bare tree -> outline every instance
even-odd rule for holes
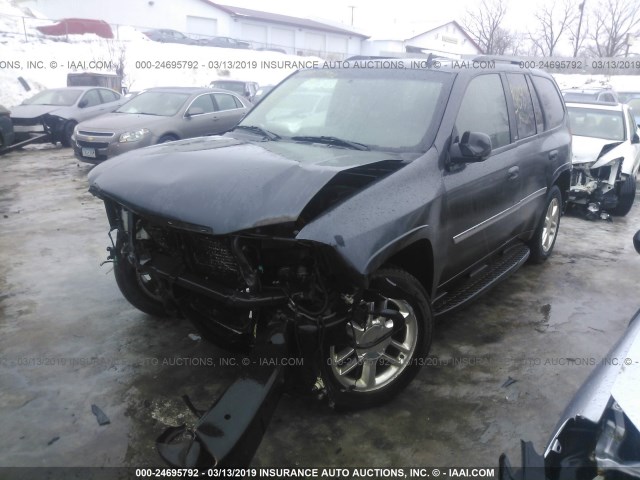
[[[591,52],[600,57],[614,57],[624,54],[627,46],[628,36],[634,34],[640,24],[640,7],[637,0],[601,0],[595,12],[591,15],[593,26],[593,32],[590,38],[594,41],[590,48]]]
[[[506,51],[509,45],[505,45],[510,37],[507,30],[502,26],[507,10],[504,0],[482,0],[473,11],[467,11],[467,15],[462,22],[467,32],[476,42],[485,54],[491,55],[502,54]]]
[[[579,11],[577,6],[575,0],[566,0],[557,3],[553,1],[541,6],[534,15],[537,22],[537,31],[529,35],[532,41],[543,56],[552,56],[562,36],[568,32],[570,25],[574,23],[579,16]]]

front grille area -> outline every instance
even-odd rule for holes
[[[146,224],[145,228],[160,251],[165,254],[174,257],[180,257],[191,272],[210,280],[215,281],[231,288],[244,287],[244,282],[237,261],[230,247],[230,237],[219,237],[163,226]]]
[[[24,126],[41,125],[42,121],[41,117],[33,118],[19,118],[11,117],[12,122],[14,126]]]
[[[77,143],[79,147],[90,148],[97,148],[95,149],[107,148],[109,145],[109,143],[103,142],[90,142],[79,140],[78,139],[76,143]]]
[[[95,132],[80,130],[78,130],[78,134],[87,136],[100,137],[113,137],[115,134],[111,132]]]
[[[230,285],[236,285],[241,281],[241,277],[238,264],[229,246],[229,239],[213,237],[194,233],[186,233],[186,239],[192,253],[192,258],[195,266],[200,273],[210,275],[225,284]]]

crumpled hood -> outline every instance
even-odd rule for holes
[[[59,115],[61,111],[65,111],[70,108],[66,106],[52,105],[19,105],[11,108],[11,118],[36,118],[47,113]]]
[[[382,152],[354,150],[288,142],[247,142],[228,136],[191,139],[135,150],[106,161],[92,170],[89,175],[90,191],[100,197],[108,197],[137,211],[210,229],[215,234],[223,234],[261,226],[295,221],[312,197],[339,172],[355,167],[390,160],[401,161],[400,155]]]
[[[139,114],[117,113],[109,113],[92,119],[82,122],[81,126],[83,130],[103,130],[113,132],[123,132],[131,130],[135,130],[141,128],[152,128],[157,124],[176,121],[174,117],[160,116]]]
[[[598,168],[608,163],[613,159],[622,156],[617,151],[617,145],[624,143],[620,141],[614,141],[605,139],[573,135],[572,148],[573,155],[572,162],[574,165],[599,161],[590,168]],[[616,145],[604,155],[598,158],[603,148],[609,145]]]

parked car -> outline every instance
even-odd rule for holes
[[[169,43],[176,43],[181,44],[194,45],[198,43],[198,41],[178,31],[170,29],[153,29],[142,32],[151,40],[156,42]]]
[[[620,101],[617,93],[613,89],[606,87],[600,88],[578,88],[566,89],[562,91],[565,102],[600,102],[619,103]]]
[[[103,38],[110,39],[114,38],[113,32],[109,24],[103,20],[79,18],[68,18],[60,20],[57,24],[34,27],[43,34],[55,36],[65,36],[71,34],[94,34]]]
[[[634,99],[630,99],[627,103],[631,109],[632,114],[635,120],[637,126],[640,127],[640,98],[632,98]]]
[[[231,80],[216,80],[212,82],[208,85],[212,88],[224,89],[232,91],[252,101],[259,87],[258,83],[254,82],[247,81]]]
[[[112,113],[80,124],[75,129],[73,145],[76,157],[82,161],[90,163],[97,163],[119,154],[145,146],[187,138],[224,133],[236,126],[251,106],[248,101],[240,96],[225,90],[201,88],[164,87],[144,90]]]
[[[261,47],[263,48],[258,48],[254,50],[261,51],[275,52],[278,53],[287,54],[287,52],[286,50],[282,48],[272,47]]]
[[[217,37],[204,37],[197,40],[196,43],[200,45],[224,48],[249,49],[251,48],[251,44],[249,42],[238,40],[228,37]]]
[[[71,137],[74,128],[77,123],[111,112],[123,104],[125,100],[119,93],[107,88],[95,87],[67,87],[45,90],[26,100],[19,105],[12,108],[11,115],[17,142],[46,132],[50,133],[49,142],[60,142],[66,146],[71,146]]]
[[[629,104],[631,100],[636,99],[640,99],[640,91],[625,91],[623,92],[617,92],[619,99],[620,102]]]
[[[569,201],[582,207],[588,218],[608,218],[609,214],[624,216],[629,212],[635,200],[636,186],[636,175],[640,165],[640,138],[637,124],[628,105],[624,104],[567,103],[573,140],[573,171],[569,197]]]
[[[0,152],[7,147],[14,143],[14,132],[12,122],[10,116],[10,111],[4,107],[0,105]]]
[[[531,442],[521,442],[522,454],[521,467],[514,469],[504,454],[499,458],[499,480],[555,479],[632,479],[640,476],[640,383],[640,310],[632,318],[626,331],[601,361],[577,392],[559,419],[542,455],[538,454]],[[634,237],[634,248],[640,253],[640,230]]]
[[[565,105],[552,76],[496,61],[495,70],[461,70],[443,61],[437,70],[412,68],[411,60],[396,60],[405,68],[354,68],[297,70],[251,110],[234,130],[220,137],[204,138],[130,152],[95,168],[89,175],[90,191],[105,202],[111,229],[117,230],[115,247],[110,247],[116,281],[128,302],[151,315],[183,314],[199,328],[204,337],[227,348],[256,349],[276,331],[279,339],[272,346],[304,360],[297,383],[322,390],[339,406],[362,407],[383,403],[404,388],[415,376],[431,345],[434,319],[464,305],[519,268],[525,261],[544,262],[553,250],[570,181],[571,141]],[[293,95],[316,93],[330,96],[323,109],[301,120],[298,114],[289,122],[274,113]]]

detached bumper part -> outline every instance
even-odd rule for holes
[[[218,468],[233,467],[240,468],[248,466],[260,443],[284,389],[284,371],[281,366],[271,370],[260,369],[252,375],[236,380],[207,412],[202,415],[192,432],[184,425],[167,429],[156,441],[158,452],[165,462],[176,468]]]

